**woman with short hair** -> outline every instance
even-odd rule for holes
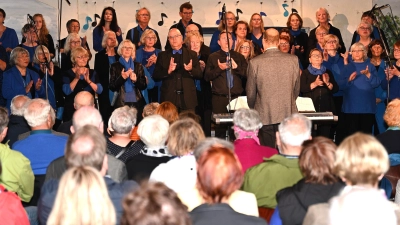
[[[36,34],[34,25],[30,24],[25,24],[21,30],[21,33],[24,38],[23,39],[21,44],[17,46],[24,48],[29,52],[30,58],[30,63],[33,63],[33,61],[35,53],[35,49],[37,48],[38,44],[37,42],[38,40],[37,34]]]
[[[65,52],[61,53],[61,63],[60,68],[64,71],[66,71],[70,69],[74,66],[71,60],[71,54],[72,50],[78,48],[76,47],[81,47],[81,41],[82,41],[80,37],[77,33],[70,33],[67,37],[64,46],[64,51]],[[87,67],[89,67],[88,64]]]
[[[370,43],[373,39],[370,36],[373,31],[373,26],[370,24],[364,21],[361,21],[359,25],[357,27],[356,31],[359,36],[359,38],[358,42],[361,43],[367,48]]]
[[[303,32],[302,31],[303,21],[299,14],[297,13],[293,13],[289,15],[289,16],[286,24],[289,29],[290,33],[293,38],[293,44],[295,52],[295,54],[300,60],[302,64],[303,68],[305,68],[308,64],[306,55],[308,51],[308,37],[307,33]]]
[[[155,114],[156,114],[161,116],[168,121],[170,125],[179,119],[179,114],[177,109],[176,106],[172,103],[168,101],[165,101],[158,106],[155,112]]]
[[[48,223],[50,225],[73,224],[102,225],[111,225],[116,223],[116,216],[114,207],[110,199],[104,179],[98,171],[91,167],[72,167],[65,172],[61,178],[53,208],[49,216]],[[86,196],[83,200],[82,196]]]
[[[400,154],[400,146],[398,143],[398,141],[400,137],[400,99],[395,99],[388,103],[384,116],[383,117],[383,118],[388,127],[386,131],[382,133],[377,136],[376,137],[385,148],[387,151],[389,155],[394,153],[396,154]]]

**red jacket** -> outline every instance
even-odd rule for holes
[[[19,197],[14,193],[7,190],[1,185],[0,186],[0,216],[1,224],[14,225],[29,225],[30,223],[26,212],[21,203],[21,201]]]

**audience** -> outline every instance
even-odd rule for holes
[[[110,199],[107,188],[101,173],[94,168],[87,166],[81,166],[79,167],[72,167],[63,175],[60,181],[53,208],[49,216],[47,224],[49,225],[72,224],[82,224],[111,225],[116,223],[116,214],[114,206]]]
[[[398,139],[396,139],[400,137],[400,99],[394,99],[388,104],[383,118],[388,127],[388,129],[384,132],[376,137],[385,148],[388,154],[400,154],[400,146],[398,143]]]
[[[96,126],[86,125],[74,133],[69,137],[65,152],[65,160],[68,168],[88,166],[97,170],[104,178],[105,183],[108,190],[108,194],[114,206],[115,210],[117,225],[123,210],[121,203],[125,194],[137,187],[136,183],[132,181],[126,181],[118,183],[106,176],[107,168],[106,141],[103,135]],[[71,195],[57,197],[57,190],[60,188],[65,188],[65,183],[69,176],[67,175],[61,179],[62,182],[56,179],[52,179],[46,182],[43,187],[40,200],[38,206],[38,213],[40,224],[47,224],[50,213],[53,209],[57,212],[66,208],[69,208],[64,205],[60,206],[61,202],[61,198],[71,198]],[[84,195],[87,200],[95,200],[93,198],[100,198],[101,195],[93,195],[91,198]],[[77,212],[65,215],[70,217],[76,215]],[[76,211],[79,204],[74,206]],[[77,191],[76,189],[72,189],[72,191]],[[84,198],[80,198],[82,202]]]
[[[25,109],[26,103],[30,101],[29,97],[28,97],[24,95],[16,95],[12,100],[10,106],[11,111],[11,115],[9,117],[8,129],[7,134],[3,141],[3,142],[7,142],[8,140],[8,145],[11,146],[18,140],[19,135],[30,131],[30,129],[31,129],[23,116],[24,111]]]
[[[168,101],[165,101],[158,106],[155,111],[155,114],[162,116],[164,119],[168,121],[170,125],[174,122],[179,119],[179,116],[177,107],[172,103]]]

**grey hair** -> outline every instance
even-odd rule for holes
[[[15,47],[11,52],[10,56],[10,60],[9,61],[11,66],[17,65],[16,64],[16,58],[20,55],[24,54],[28,55],[29,58],[29,52],[25,49],[21,47]]]
[[[110,34],[114,34],[116,36],[115,32],[113,31],[108,31],[104,32],[104,34],[102,40],[102,47],[105,48],[107,47],[107,41],[108,37]],[[115,46],[112,47],[117,47],[118,45],[118,41],[116,38],[116,42]]]
[[[155,43],[157,42],[157,36],[155,32],[151,29],[146,29],[143,33],[140,39],[140,42],[143,46],[145,43],[145,38],[151,35],[154,35],[155,36],[155,40],[154,44]]]
[[[114,133],[119,134],[127,134],[131,132],[132,128],[136,125],[137,119],[137,109],[133,107],[132,108],[128,106],[124,106],[114,110],[114,111],[109,119],[108,124],[109,129]]]
[[[26,106],[24,109],[24,117],[30,127],[36,127],[40,125],[46,124],[49,114],[53,123],[54,123],[55,119],[55,113],[48,101],[43,99],[38,98],[36,99],[32,99],[31,101],[27,102]]]
[[[207,138],[199,143],[195,148],[193,152],[194,155],[197,161],[201,156],[201,155],[212,147],[217,146],[221,146],[223,147],[231,150],[234,151],[234,146],[231,142],[221,139],[213,137],[209,137],[211,138]]]
[[[40,64],[38,55],[40,54],[38,53],[42,53],[44,52],[45,54],[49,54],[49,57],[46,56],[49,63],[51,61],[50,54],[48,48],[44,45],[38,45],[35,50],[35,54],[34,57],[33,62],[37,64]],[[43,47],[43,52],[42,50]]]
[[[373,25],[368,23],[364,21],[361,21],[358,25],[356,30],[358,34],[358,31],[362,24],[363,25],[367,25],[369,27],[371,34],[373,31]]]
[[[366,60],[368,56],[367,57],[368,50],[362,43],[358,42],[355,43],[351,46],[350,51],[351,52],[356,49],[363,50],[363,59]]]
[[[323,7],[321,7],[317,9],[316,12],[316,18],[318,13],[318,12],[322,10],[326,12],[325,13],[327,14],[327,21],[330,21],[331,20],[330,15],[327,9]]]
[[[240,127],[242,130],[247,131],[255,131],[259,130],[262,126],[261,120],[259,114],[256,110],[252,109],[247,109],[244,108],[236,110],[233,116],[233,124],[236,126]]]
[[[64,45],[64,53],[66,54],[71,50],[70,47],[71,47],[70,44],[71,39],[79,39],[80,42],[82,42],[80,36],[78,34],[74,33],[70,33],[67,37]]]
[[[103,130],[103,121],[101,116],[98,110],[91,106],[84,106],[75,111],[75,112],[72,119],[73,125],[75,132],[86,125],[92,125],[96,127],[100,130],[100,129]]]
[[[0,133],[4,131],[3,130],[7,127],[9,121],[8,112],[6,108],[2,107],[0,107]]]
[[[23,116],[24,114],[24,109],[26,108],[26,104],[31,100],[30,98],[24,95],[17,95],[12,99],[10,107],[11,111],[11,114],[14,115],[19,116]],[[19,103],[22,101],[18,101],[16,100],[21,98],[23,98],[23,103]]]
[[[147,147],[154,148],[165,146],[165,143],[167,139],[168,135],[169,126],[169,122],[159,115],[151,115],[146,117],[139,123],[137,132],[142,141],[144,142]]]
[[[300,146],[302,145],[304,141],[309,139],[311,135],[312,122],[311,124],[311,122],[306,116],[296,113],[286,118],[280,123],[278,128],[279,132],[279,135],[282,143],[292,146]]]
[[[133,48],[131,56],[133,58],[135,58],[136,50],[135,45],[128,39],[123,40],[121,43],[120,43],[118,47],[117,52],[121,57],[122,55],[122,50],[124,43],[128,43],[130,46],[131,47]]]

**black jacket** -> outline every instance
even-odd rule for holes
[[[5,143],[9,140],[8,144],[11,148],[16,141],[18,141],[18,137],[19,135],[30,131],[31,129],[27,123],[27,122],[23,116],[12,115],[11,114],[9,118],[8,129],[7,134],[3,141],[3,143]]]
[[[184,38],[186,32],[185,28],[182,22],[182,20],[179,20],[179,22],[171,26],[170,29],[175,28],[176,28],[180,31]],[[203,35],[202,26],[200,24],[196,23],[191,20],[190,19],[189,24],[193,24],[197,26],[201,35],[202,37]],[[171,49],[170,42],[169,44],[168,37],[166,42],[165,49],[166,50],[167,50]]]
[[[338,37],[340,46],[341,46],[338,50],[339,53],[344,53],[346,52],[346,48],[342,38],[341,33],[339,29],[329,24],[330,25],[329,34],[332,34]],[[319,27],[319,24],[318,26],[310,31],[308,42],[308,50],[306,56],[308,56],[311,49],[315,48],[317,41],[315,33],[317,27]]]
[[[341,191],[344,186],[344,184],[340,182],[335,183],[326,185],[311,183],[306,183],[304,179],[303,179],[291,187],[286,188],[279,191],[276,196],[277,198],[279,213],[283,225],[301,225],[306,214],[309,206],[320,203],[326,203],[331,198],[336,195]]]

